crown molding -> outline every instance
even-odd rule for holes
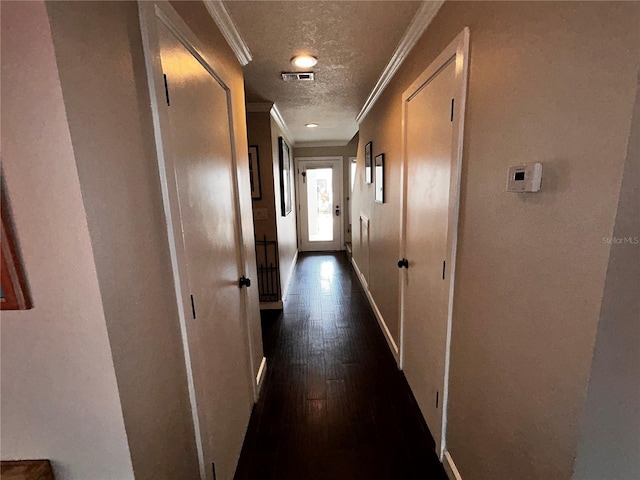
[[[294,147],[295,143],[292,134],[288,128],[278,109],[276,104],[274,104],[270,110],[271,117],[272,117],[281,130],[290,147]]]
[[[444,0],[436,0],[434,1],[425,1],[417,11],[399,43],[391,58],[366,101],[360,112],[356,117],[356,121],[360,123],[371,109],[406,58],[435,16],[444,2]]]
[[[240,63],[243,66],[247,65],[252,59],[252,56],[246,44],[228,11],[221,0],[204,0],[205,7],[216,24]]]
[[[295,145],[296,148],[308,148],[329,147],[343,147],[349,144],[351,142],[348,140],[346,141],[315,141],[297,142]]]
[[[246,112],[251,113],[269,113],[276,123],[282,132],[290,147],[294,146],[293,136],[286,124],[276,104],[271,102],[250,102],[246,104]]]
[[[274,105],[272,102],[251,102],[246,104],[246,111],[250,113],[257,113],[261,112],[265,113],[270,112]]]

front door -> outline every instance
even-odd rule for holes
[[[247,337],[245,333],[244,290],[239,288],[238,279],[243,274],[239,238],[239,215],[233,163],[227,88],[204,67],[185,46],[162,22],[158,21],[161,64],[166,83],[167,103],[159,108],[166,109],[169,126],[165,134],[170,149],[167,153],[175,179],[179,209],[172,213],[174,220],[181,224],[182,237],[175,242],[182,243],[186,273],[180,283],[186,291],[182,296],[194,383],[206,479],[216,478],[230,480],[233,476],[242,445],[252,405],[252,388],[249,374]]]
[[[342,205],[342,157],[334,158],[296,158],[296,166],[300,220],[300,245],[302,251],[334,251],[343,249],[342,234],[343,216]]]

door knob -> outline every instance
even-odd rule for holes
[[[246,276],[241,276],[238,282],[239,289],[240,288],[244,287],[242,286],[249,287],[251,286],[251,281],[250,279],[245,277]]]
[[[398,268],[403,268],[403,267],[408,269],[409,265],[408,260],[405,258],[402,259],[397,262]]]

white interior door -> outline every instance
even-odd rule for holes
[[[229,91],[185,46],[161,21],[157,25],[162,69],[166,83],[166,103],[159,107],[165,109],[169,127],[163,134],[168,147],[165,153],[175,179],[178,209],[172,212],[174,222],[180,222],[182,248],[184,267],[181,280],[187,332],[206,479],[213,479],[214,461],[217,480],[231,480],[238,460],[253,400],[248,361],[248,348],[245,329],[244,292],[237,283],[244,272],[239,240],[240,230],[235,171],[233,164],[228,97]]]
[[[405,187],[403,237],[404,268],[399,264],[402,269],[402,368],[436,443],[437,451],[441,457],[444,450],[445,414],[448,368],[448,353],[453,293],[453,271],[455,258],[459,189],[459,167],[461,151],[458,147],[461,134],[464,96],[460,94],[464,86],[461,64],[457,55],[459,43],[454,42],[404,94],[404,121],[405,149],[404,183]],[[459,40],[464,47],[464,34]]]
[[[302,251],[327,251],[343,249],[342,232],[343,219],[342,198],[343,187],[342,180],[342,157],[330,158],[296,159],[296,164],[300,227],[299,237]]]

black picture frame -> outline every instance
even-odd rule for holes
[[[292,170],[290,152],[290,148],[283,137],[279,137],[280,181],[281,205],[281,215],[286,217],[292,210],[293,197],[292,196]]]
[[[384,153],[376,156],[375,159],[375,188],[374,186],[375,194],[375,203],[384,203],[384,169],[385,157]]]
[[[365,183],[370,185],[373,181],[372,176],[372,143],[370,140],[365,146]]]
[[[1,266],[0,277],[0,310],[26,310],[34,308],[28,287],[26,273],[20,254],[17,235],[14,226],[4,180],[4,171],[0,183],[1,236],[0,247]]]
[[[257,145],[250,145],[248,150],[250,183],[251,187],[251,196],[253,200],[262,200],[260,167],[259,160],[259,149]]]

